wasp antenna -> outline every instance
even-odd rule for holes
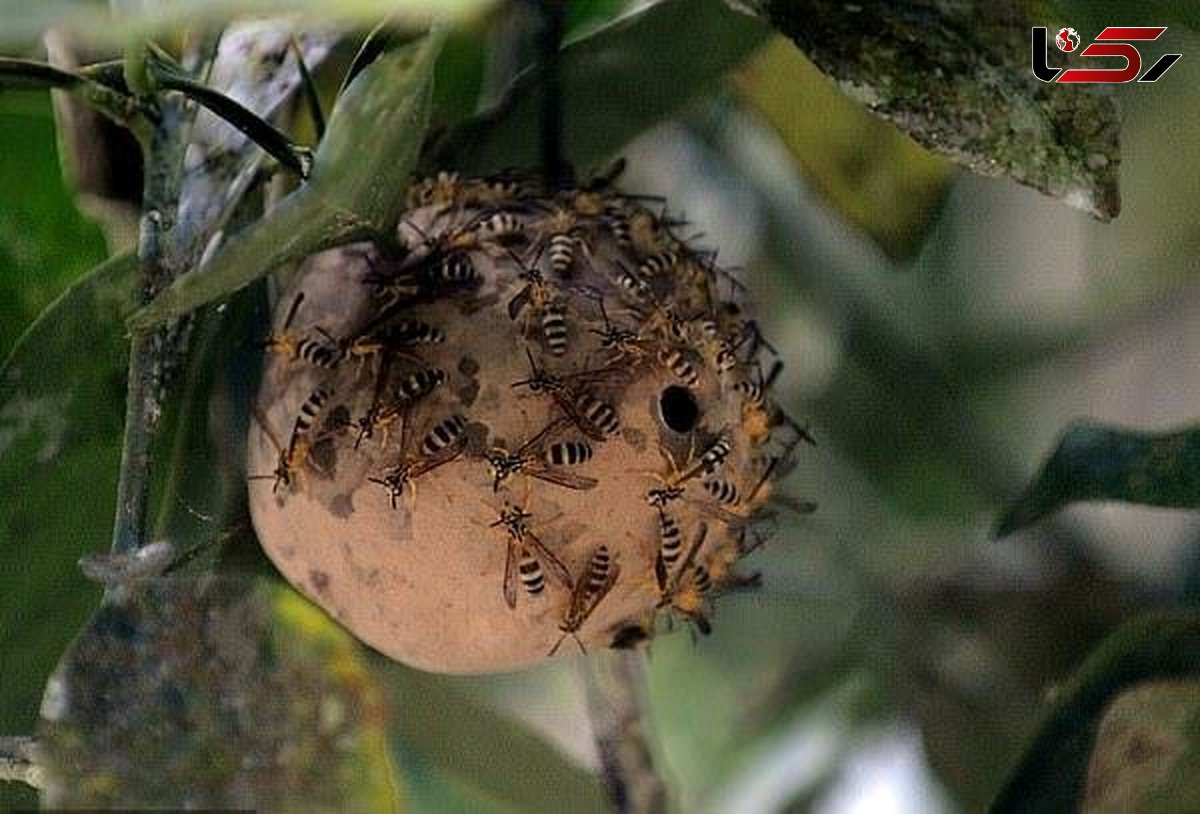
[[[782,361],[776,359],[767,375],[762,378],[762,384],[764,389],[770,388],[778,378],[784,367]],[[761,374],[761,365],[760,367],[760,376]]]

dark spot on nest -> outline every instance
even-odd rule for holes
[[[624,441],[639,452],[646,450],[646,441],[645,434],[640,430],[633,427],[626,426],[621,429],[621,435]]]
[[[479,362],[472,357],[464,355],[460,360],[457,367],[458,372],[467,378],[475,377],[481,368]]]
[[[478,396],[481,388],[477,379],[469,379],[466,383],[455,391],[460,403],[465,407],[471,407],[474,403]]]
[[[328,415],[322,423],[322,427],[325,432],[335,432],[351,425],[352,424],[350,410],[345,404],[340,404],[331,409]]]
[[[664,424],[674,432],[683,434],[691,432],[698,424],[700,417],[700,409],[692,392],[686,388],[678,385],[670,385],[663,390],[659,399],[659,406],[660,416]]]
[[[337,450],[333,439],[328,438],[315,443],[310,450],[310,457],[314,465],[313,469],[319,474],[327,478],[334,478],[337,461]]]
[[[468,424],[464,430],[465,442],[465,448],[468,455],[476,456],[484,454],[489,448],[487,443],[490,430],[487,425],[480,422],[473,422]]]
[[[354,511],[352,497],[348,494],[339,494],[334,497],[331,502],[329,508],[331,514],[341,519],[345,519],[352,515]]]
[[[310,570],[309,574],[310,580],[315,590],[319,593],[324,594],[328,589],[331,580],[328,574],[324,572],[315,570]]]

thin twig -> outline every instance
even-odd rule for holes
[[[133,337],[128,374],[126,417],[112,546],[113,553],[129,553],[141,547],[145,534],[152,444],[162,409],[162,375],[165,349],[170,343],[164,330]],[[166,250],[167,236],[175,217],[186,136],[185,113],[181,99],[161,99],[153,129],[143,140],[145,176],[138,251],[140,267],[139,304],[147,303],[180,271],[173,267]]]
[[[646,814],[666,811],[668,806],[667,785],[656,768],[645,687],[645,670],[644,653],[634,650],[596,651],[580,662],[588,709],[606,788],[615,811],[632,814]]]
[[[0,736],[0,782],[20,782],[35,788],[42,788],[42,771],[36,762],[34,753],[36,742],[32,736]]]

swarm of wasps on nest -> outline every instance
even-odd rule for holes
[[[807,435],[769,396],[782,365],[747,310],[742,287],[710,251],[692,245],[661,199],[618,192],[611,173],[575,187],[548,189],[534,175],[512,172],[475,179],[444,172],[413,183],[393,242],[349,246],[314,256],[304,263],[279,298],[248,448],[251,512],[264,549],[293,583],[371,646],[395,658],[434,672],[476,672],[514,669],[550,656],[600,647],[637,647],[681,620],[707,635],[715,596],[756,586],[759,578],[739,563],[768,538],[780,508],[810,512],[811,504],[779,496],[772,485],[790,470]]]

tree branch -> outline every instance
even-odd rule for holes
[[[145,533],[152,445],[162,408],[163,373],[165,350],[171,343],[167,329],[133,337],[128,374],[126,418],[112,545],[113,554],[126,554],[141,548]],[[145,177],[138,249],[140,271],[139,304],[148,302],[177,275],[180,269],[173,267],[166,249],[167,235],[175,219],[186,138],[185,113],[182,98],[159,100],[158,114],[148,135],[143,138]]]
[[[655,767],[654,751],[650,742],[651,726],[645,694],[645,665],[643,652],[634,650],[607,650],[592,653],[580,661],[587,706],[601,765],[604,782],[614,809],[622,813],[641,814],[667,811],[668,794],[665,782]]]

